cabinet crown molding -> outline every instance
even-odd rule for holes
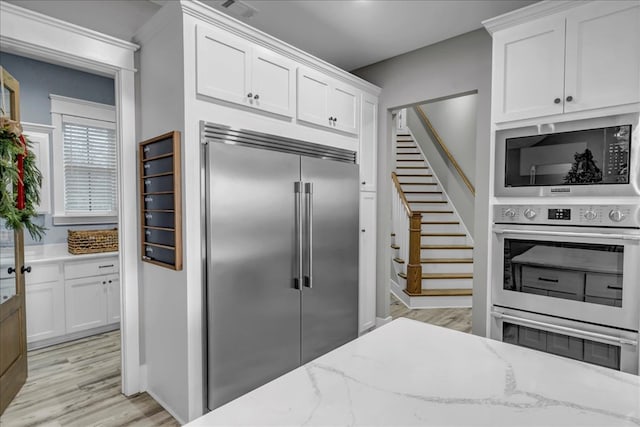
[[[351,85],[361,90],[377,96],[381,93],[381,88],[331,64],[309,54],[268,34],[196,0],[182,0],[175,2],[169,2],[146,24],[136,34],[135,39],[142,43],[154,37],[157,31],[174,19],[174,14],[179,13],[193,17],[201,21],[221,29],[257,45],[268,49],[309,68],[319,71],[335,79]]]
[[[545,0],[510,12],[482,21],[482,24],[491,35],[498,31],[508,28],[540,18],[552,15],[556,13],[577,7],[589,2],[584,0],[579,1],[573,0]]]

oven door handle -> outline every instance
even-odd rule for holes
[[[509,234],[532,235],[552,236],[569,237],[591,238],[610,239],[635,240],[640,241],[640,235],[630,234],[617,234],[595,233],[562,232],[557,231],[537,230],[504,229],[500,228],[494,228],[494,233],[499,234]]]
[[[490,316],[500,319],[505,320],[524,326],[531,326],[551,332],[556,332],[569,335],[578,338],[587,339],[614,345],[627,345],[637,347],[638,345],[638,341],[620,337],[586,331],[576,329],[559,325],[555,325],[530,319],[526,319],[494,311],[492,311]]]

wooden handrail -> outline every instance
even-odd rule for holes
[[[414,107],[416,112],[421,119],[423,123],[429,130],[432,134],[437,142],[445,153],[447,157],[456,170],[471,193],[475,197],[475,189],[473,185],[467,177],[454,157],[433,126],[420,106]]]
[[[397,176],[395,172],[392,172],[391,177],[392,175],[392,180],[400,197],[404,207],[407,213],[408,217],[412,217],[413,213],[412,209],[411,209],[409,204],[404,193],[398,180]]]
[[[417,295],[421,294],[422,288],[422,279],[421,250],[421,237],[422,213],[412,211],[400,184],[397,177],[396,173],[392,171],[392,180],[400,196],[402,203],[409,218],[409,257],[406,270],[406,292],[411,295]]]

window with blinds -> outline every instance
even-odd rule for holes
[[[114,123],[63,115],[62,120],[63,154],[64,184],[64,209],[66,214],[113,215],[117,213],[116,195],[117,191],[116,135]]]

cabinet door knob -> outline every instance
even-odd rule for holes
[[[335,124],[337,121],[337,117],[334,117],[333,120]]]
[[[573,99],[573,97],[571,96],[567,96],[566,99],[567,102],[571,102]]]
[[[16,269],[12,267],[9,267],[7,270],[8,274],[11,274],[16,272]]]
[[[26,273],[30,273],[31,271],[31,266],[26,266],[28,267],[22,266],[21,268],[21,272],[23,275],[26,271]]]
[[[365,229],[361,229],[361,232],[365,232]]]
[[[259,96],[257,93],[256,96],[255,94],[253,98],[256,100],[260,99],[259,98]]]
[[[555,98],[554,101],[555,104],[559,104],[561,101],[561,99],[559,98]]]
[[[108,283],[112,283],[112,280],[108,280]]]
[[[103,286],[105,284],[107,283],[104,281],[102,281]]]
[[[252,98],[253,96],[253,95],[250,91],[247,95],[248,98]]]
[[[364,185],[366,184],[366,181],[362,181],[361,184]]]
[[[333,117],[329,117],[329,121],[331,122],[335,119]]]

